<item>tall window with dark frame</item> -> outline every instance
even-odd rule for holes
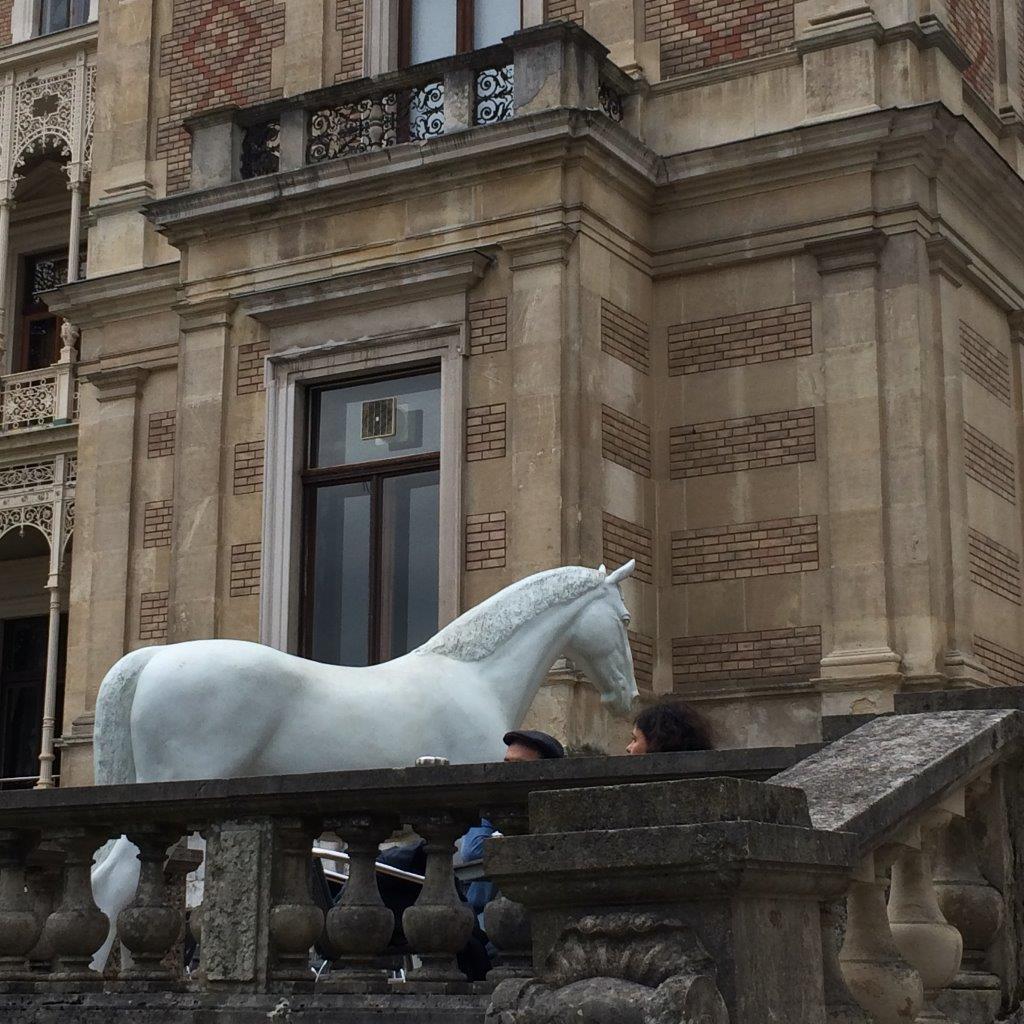
[[[84,24],[88,21],[89,17],[90,0],[42,0],[40,7],[37,25],[37,33],[41,36]]]
[[[313,389],[309,395],[307,459],[304,471],[304,573],[301,620],[304,655],[320,662],[358,666],[373,664],[405,654],[437,632],[438,604],[440,420],[440,373],[430,368],[412,375],[379,377]]]
[[[68,263],[66,249],[52,252],[31,255],[24,258],[22,268],[22,284],[20,301],[18,342],[14,355],[14,371],[25,371],[45,368],[57,360],[61,348],[60,331],[61,319],[50,311],[40,295],[47,290],[65,284],[68,279]],[[86,252],[83,246],[79,261],[79,279],[84,279]]]
[[[498,43],[506,36],[518,30],[522,26],[521,0],[400,0],[400,23],[399,40],[402,66],[409,66]]]

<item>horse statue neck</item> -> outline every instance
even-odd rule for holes
[[[473,664],[473,672],[494,694],[503,710],[503,717],[510,729],[518,726],[525,716],[550,667],[564,650],[573,621],[583,608],[598,596],[603,575],[575,566],[538,574],[505,589],[451,623],[420,650],[445,654]]]

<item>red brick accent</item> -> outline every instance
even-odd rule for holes
[[[148,458],[155,458],[172,455],[175,444],[176,414],[174,410],[165,412],[151,413],[148,418],[147,453]]]
[[[668,330],[669,374],[675,376],[809,355],[813,351],[810,304],[804,303],[730,315],[707,320],[671,325]]]
[[[821,630],[819,625],[792,628],[675,638],[672,642],[672,663],[674,688],[678,690],[709,684],[780,680],[794,681],[805,680],[818,674],[821,657]]]
[[[469,355],[475,355],[503,351],[507,349],[507,297],[491,299],[477,300],[469,303],[468,311],[469,325]]]
[[[1015,493],[1016,479],[1013,454],[981,431],[964,422],[964,454],[966,475],[1010,502],[1015,504]]]
[[[974,635],[974,652],[987,669],[992,682],[1002,685],[1024,685],[1024,657],[1019,653],[979,635]]]
[[[794,39],[793,0],[734,0],[730,3],[722,3],[717,0],[645,0],[645,33],[648,40],[660,40],[661,78],[675,77],[694,71],[777,52],[792,46]]]
[[[582,25],[583,19],[582,0],[545,0],[545,21],[568,20],[574,21]]]
[[[165,591],[142,593],[140,600],[140,616],[139,639],[154,641],[158,643],[166,643],[168,619],[168,600],[169,592]]]
[[[990,0],[949,0],[950,30],[971,60],[971,64],[964,74],[964,78],[990,105],[994,105],[994,36]]]
[[[230,595],[234,597],[254,595],[259,593],[261,559],[261,542],[252,542],[232,546],[230,553]]]
[[[264,457],[265,445],[264,440],[249,442],[242,442],[234,445],[233,476],[233,494],[262,493],[263,483]]]
[[[156,155],[167,159],[167,191],[172,194],[187,187],[190,175],[190,139],[181,121],[199,112],[231,104],[245,107],[271,97],[271,58],[273,50],[284,42],[285,3],[272,0],[174,0],[171,32],[160,39],[160,75],[169,77],[169,114],[158,121]]]
[[[1010,378],[1009,359],[1002,351],[991,344],[967,323],[960,321],[961,356],[962,366],[965,374],[1006,405],[1010,405]]]
[[[15,0],[0,0],[0,46],[5,46],[10,44],[12,40],[12,15]]]
[[[506,405],[502,403],[492,405],[466,408],[466,461],[478,461],[505,457],[506,451]]]
[[[171,543],[171,534],[173,501],[168,499],[158,501],[148,502],[144,504],[144,548],[170,547]]]
[[[506,563],[506,548],[507,542],[506,515],[504,511],[486,513],[472,514],[466,515],[465,538],[465,567],[467,571],[504,567]]]
[[[602,405],[602,453],[605,458],[645,477],[651,477],[651,431],[647,425],[624,414],[608,406]]]
[[[639,689],[645,691],[651,691],[653,687],[654,642],[652,637],[629,629],[627,633],[632,654],[635,678]]]
[[[653,583],[653,544],[651,530],[629,521],[604,512],[602,517],[603,529],[603,559],[609,568],[616,568],[635,557],[636,566],[633,576],[640,582]]]
[[[650,359],[649,348],[649,327],[646,322],[636,317],[607,300],[601,299],[601,346],[603,351],[645,374],[649,372]]]
[[[670,430],[670,478],[680,479],[812,461],[816,458],[814,408],[807,408],[732,419],[683,425]]]
[[[1021,575],[1020,558],[1018,554],[977,530],[969,529],[969,562],[971,579],[978,585],[1008,600],[1017,605],[1021,605]]]
[[[818,569],[818,527],[816,515],[770,520],[676,532],[671,534],[672,584],[685,584],[811,571]]]
[[[337,81],[363,76],[363,26],[364,0],[336,0],[336,10],[335,27],[341,35],[341,53],[340,70],[336,76]]]
[[[236,394],[240,395],[264,391],[264,362],[269,352],[269,344],[261,341],[240,346],[238,352],[238,360],[236,384]]]

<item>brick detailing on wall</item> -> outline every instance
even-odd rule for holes
[[[988,671],[991,682],[1006,686],[1024,685],[1024,657],[1019,653],[979,635],[973,637],[975,654]]]
[[[336,0],[336,9],[335,26],[341,37],[341,49],[340,68],[335,81],[361,77],[363,73],[363,40],[364,26],[363,22],[364,0]]]
[[[476,355],[504,351],[507,347],[507,297],[478,300],[469,303],[468,311],[469,323],[469,355]]]
[[[12,17],[15,0],[0,0],[0,46],[5,46],[10,44],[12,40]]]
[[[139,639],[162,643],[166,642],[168,619],[168,602],[169,592],[165,590],[140,594],[140,614]]]
[[[629,521],[604,512],[602,517],[603,533],[603,559],[609,569],[618,567],[632,559],[637,560],[633,578],[645,583],[653,583],[653,545],[652,532],[648,529]]]
[[[603,405],[601,413],[602,437],[602,455],[607,459],[645,477],[651,477],[651,431],[647,425],[624,414],[608,406]]]
[[[144,548],[152,548],[169,547],[171,543],[171,532],[173,501],[168,499],[144,503]]]
[[[506,513],[502,511],[485,513],[471,514],[466,515],[465,534],[465,567],[467,571],[504,567],[506,563],[507,534],[506,529]]]
[[[233,478],[233,493],[237,495],[242,494],[261,493],[263,486],[264,457],[265,445],[263,440],[237,443],[234,447]]]
[[[235,597],[254,595],[259,593],[261,558],[261,544],[259,541],[230,546],[230,596]]]
[[[582,25],[583,19],[582,0],[545,0],[545,21],[568,20],[574,21]]]
[[[670,478],[681,479],[813,461],[816,457],[815,436],[815,412],[813,407],[738,418],[683,425],[670,430]]]
[[[971,579],[978,585],[1018,605],[1021,605],[1021,574],[1020,559],[1018,554],[977,530],[969,529],[969,562]]]
[[[964,373],[1005,404],[1010,406],[1010,370],[1008,357],[964,321],[960,321],[961,360]]]
[[[176,414],[174,410],[162,412],[151,413],[148,418],[147,449],[147,457],[154,458],[172,455],[174,450],[175,442]]]
[[[505,403],[466,408],[466,461],[477,461],[501,458],[506,455],[506,434],[507,428]]]
[[[158,121],[156,155],[167,159],[167,191],[172,194],[187,187],[190,175],[190,139],[181,122],[186,118],[207,109],[233,104],[243,107],[271,98],[271,61],[273,49],[284,42],[285,3],[272,0],[174,0],[171,31],[160,40],[160,76],[169,76],[169,113]]]
[[[633,660],[634,674],[638,688],[643,691],[651,691],[653,687],[654,641],[652,637],[629,629],[627,632]]]
[[[777,52],[791,46],[794,40],[794,0],[734,0],[728,4],[716,0],[645,0],[645,38],[660,42],[661,78],[668,78],[707,68]]]
[[[818,569],[818,525],[816,516],[784,518],[676,532],[671,534],[672,584],[685,584],[811,571]]]
[[[672,325],[668,329],[669,375],[684,375],[808,355],[813,352],[810,304],[804,303],[730,315],[711,319]]]
[[[965,469],[967,476],[1009,501],[1015,504],[1015,471],[1013,454],[981,431],[964,421],[964,447]]]
[[[603,351],[645,374],[649,372],[650,361],[649,344],[649,327],[646,322],[636,317],[607,300],[601,299],[601,346]]]
[[[260,341],[239,346],[236,385],[236,394],[240,395],[265,391],[265,380],[264,362],[269,352],[269,347],[268,343]]]
[[[952,34],[971,60],[971,64],[964,73],[964,78],[990,105],[994,105],[995,55],[992,10],[989,0],[949,0],[948,7]]]
[[[674,638],[672,642],[672,660],[673,682],[676,690],[726,683],[748,683],[758,681],[801,681],[818,675],[821,657],[821,627],[816,625],[791,628]]]

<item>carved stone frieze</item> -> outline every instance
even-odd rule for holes
[[[515,979],[503,982],[496,988],[486,1019],[488,1024],[627,1024],[728,1024],[728,1011],[716,985],[716,966],[691,929],[678,920],[649,913],[620,913],[585,917],[565,929],[557,941],[538,979]]]

